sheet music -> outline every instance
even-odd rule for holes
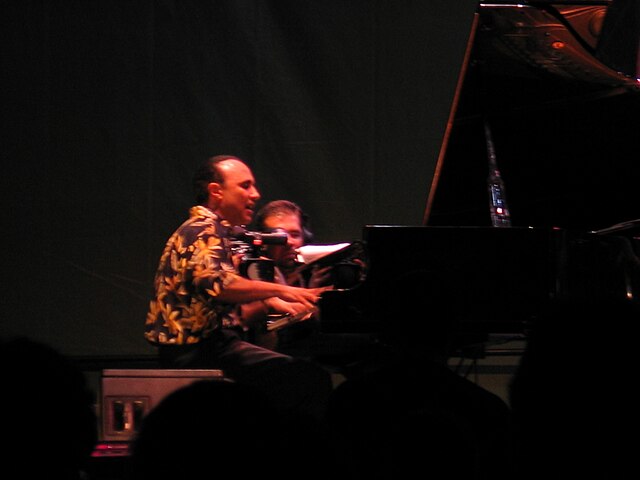
[[[333,253],[349,246],[351,243],[337,243],[339,244],[325,245],[306,245],[302,246],[298,249],[299,259],[300,262],[305,264],[310,263],[329,254]]]

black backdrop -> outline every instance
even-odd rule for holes
[[[284,197],[298,202],[309,212],[318,242],[329,243],[360,238],[362,226],[369,223],[421,224],[476,5],[475,0],[353,0],[67,1],[2,2],[2,19],[3,257],[2,334],[24,334],[46,341],[69,355],[93,357],[143,355],[153,352],[141,336],[156,261],[166,238],[185,217],[192,200],[190,180],[194,165],[207,155],[227,153],[243,156],[253,167],[265,200]]]

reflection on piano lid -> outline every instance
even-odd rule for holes
[[[461,73],[430,191],[423,223],[431,226],[490,225],[487,197],[487,143],[483,126],[489,122],[498,166],[507,191],[511,221],[514,226],[557,227],[590,231],[637,217],[637,188],[640,170],[627,157],[616,152],[637,152],[637,133],[640,125],[640,48],[640,2],[624,0],[544,1],[526,2],[493,1],[479,3],[476,20]]]

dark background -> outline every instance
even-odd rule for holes
[[[500,66],[489,68],[474,55],[466,71],[462,68],[478,2],[470,0],[382,0],[40,1],[2,2],[2,120],[3,266],[2,325],[4,334],[22,333],[44,340],[70,355],[102,358],[153,354],[141,336],[156,263],[167,238],[184,219],[193,202],[190,181],[195,165],[208,155],[238,154],[252,166],[265,201],[283,197],[298,202],[310,216],[317,243],[337,243],[361,238],[364,224],[423,225],[429,196],[435,194],[427,225],[489,226],[486,190],[487,156],[481,121],[489,113],[496,152],[505,183],[514,226],[557,227],[587,231],[638,218],[638,146],[640,100],[638,92],[565,80],[547,75],[514,74]],[[460,72],[465,74],[454,119],[449,122]],[[436,187],[432,185],[437,165],[441,167]]]
[[[24,333],[47,342],[74,356],[140,355],[153,352],[141,337],[155,266],[166,239],[185,218],[192,201],[190,179],[196,164],[206,156],[223,153],[239,155],[252,165],[265,201],[284,197],[300,203],[310,216],[318,244],[360,239],[362,226],[368,223],[420,224],[469,34],[476,1],[447,1],[292,0],[134,1],[38,1],[2,2],[2,41],[3,267],[2,323],[4,334]]]

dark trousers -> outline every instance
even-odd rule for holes
[[[314,422],[324,420],[327,403],[332,390],[331,376],[324,368],[312,362],[279,353],[253,344],[242,339],[238,332],[224,329],[196,344],[188,345],[166,345],[159,348],[160,361],[163,368],[222,369],[227,377],[237,382],[249,385],[259,389],[271,399],[275,407],[287,415],[294,414],[303,419],[307,418]]]

